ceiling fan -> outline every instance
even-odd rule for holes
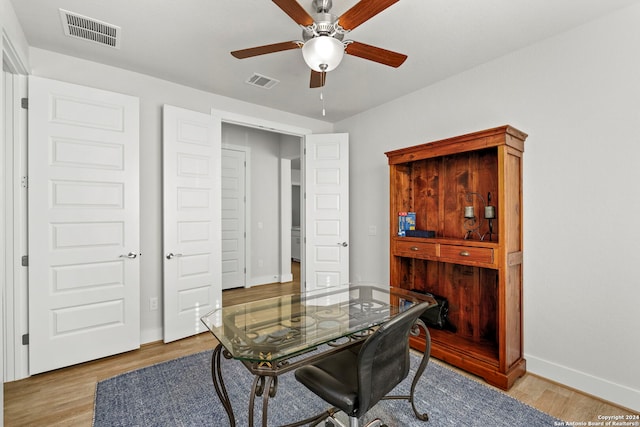
[[[277,5],[303,29],[303,41],[290,41],[260,46],[231,52],[234,57],[241,59],[298,48],[302,49],[303,58],[311,69],[310,88],[323,87],[326,81],[326,73],[336,68],[345,53],[393,67],[398,67],[407,59],[406,55],[351,40],[344,40],[344,35],[400,0],[361,0],[346,12],[338,17],[329,12],[332,6],[332,0],[312,0],[312,7],[316,12],[313,17],[295,0],[272,0]]]

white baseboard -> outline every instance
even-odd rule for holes
[[[154,329],[149,329],[141,331],[141,344],[145,344],[149,343],[163,340],[163,328],[152,328]]]
[[[280,282],[280,276],[278,275],[264,275],[266,276],[254,277],[250,280],[250,287],[251,287],[259,285],[275,283]]]
[[[634,411],[640,411],[640,390],[612,382],[606,379],[602,378],[542,359],[529,355],[524,354],[527,361],[527,371],[529,372],[610,402]]]
[[[277,275],[268,275],[259,277],[255,277],[251,279],[249,286],[250,287],[258,285],[277,283],[284,283],[288,282],[293,281],[293,276],[290,272],[289,274]]]

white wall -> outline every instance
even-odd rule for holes
[[[2,30],[2,40],[0,42],[3,53],[8,53],[4,50],[11,50],[10,54],[15,55],[18,60],[25,66],[29,66],[28,55],[28,43],[20,25],[10,0],[0,0],[0,27]]]
[[[351,144],[351,203],[353,215],[351,233],[351,280],[388,281],[388,176],[385,151],[509,123],[530,135],[525,144],[524,169],[524,320],[525,353],[530,371],[636,410],[640,409],[639,328],[640,275],[637,270],[640,259],[640,227],[636,226],[640,209],[639,171],[640,167],[640,55],[640,8],[639,4],[441,82],[397,100],[336,124],[335,132],[349,132]],[[375,225],[379,231],[375,237],[367,234],[368,225]]]
[[[141,338],[143,343],[162,339],[162,311],[149,311],[149,297],[162,297],[162,241],[161,164],[162,133],[161,113],[163,103],[202,112],[209,113],[212,108],[245,116],[255,117],[302,128],[310,129],[314,132],[329,132],[332,128],[331,124],[205,92],[136,73],[35,48],[29,50],[32,71],[34,75],[136,96],[140,98],[140,157],[141,217],[145,219],[141,223],[141,278]]]

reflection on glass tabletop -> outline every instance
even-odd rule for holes
[[[307,293],[287,295],[225,307],[214,310],[202,317],[202,321],[217,339],[234,358],[253,362],[281,360],[303,353],[323,344],[366,331],[386,321],[416,303],[431,298],[398,288],[358,284],[337,286]]]

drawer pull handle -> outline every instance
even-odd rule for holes
[[[467,257],[471,255],[470,254],[468,251],[462,251],[458,254],[461,256]]]
[[[420,249],[416,246],[412,246],[411,245],[410,250],[414,251],[418,251]]]

